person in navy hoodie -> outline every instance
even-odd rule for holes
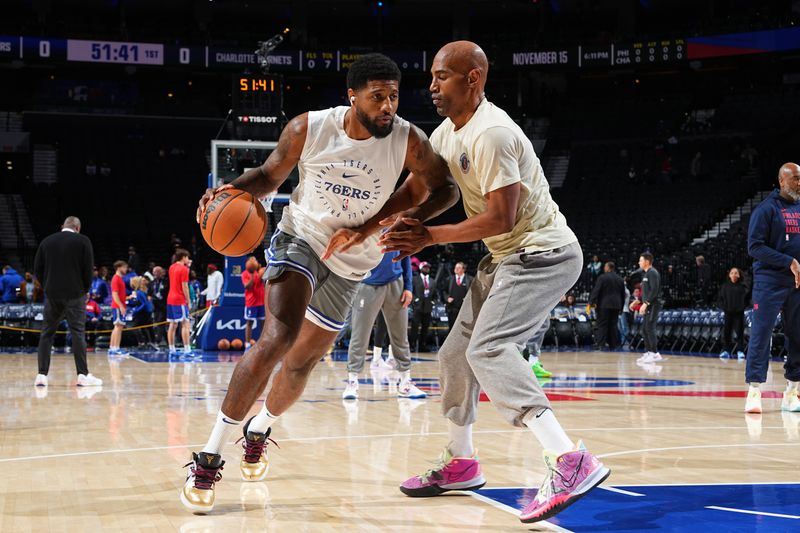
[[[779,169],[779,190],[773,191],[752,213],[748,235],[748,252],[755,260],[754,265],[753,308],[750,341],[747,354],[746,378],[749,388],[745,409],[747,413],[762,413],[760,385],[766,382],[769,363],[772,331],[778,315],[782,311],[788,357],[784,367],[784,374],[788,382],[781,406],[782,410],[800,413],[800,400],[798,396],[798,385],[800,377],[800,166],[794,163],[786,163]]]

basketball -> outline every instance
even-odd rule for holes
[[[226,351],[230,349],[230,342],[226,339],[220,339],[217,344],[218,349],[221,351]]]
[[[249,193],[238,189],[226,189],[221,191],[208,203],[200,221],[201,232],[205,240],[211,248],[223,255],[230,256],[242,256],[254,250],[263,240],[268,224],[268,220],[266,212],[259,200]]]
[[[242,349],[244,345],[242,340],[240,339],[233,339],[230,344],[231,349],[234,350],[240,350]]]

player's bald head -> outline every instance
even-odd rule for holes
[[[443,46],[435,56],[434,63],[438,60],[448,69],[460,74],[467,76],[473,71],[477,71],[478,75],[478,86],[481,92],[482,92],[485,85],[489,67],[488,60],[482,49],[474,42],[464,40],[451,42]]]

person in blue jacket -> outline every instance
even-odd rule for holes
[[[148,279],[142,276],[136,276],[130,279],[132,294],[128,297],[129,311],[133,318],[131,327],[144,326],[133,330],[136,336],[139,349],[148,349],[158,350],[153,342],[152,329],[150,326],[153,324],[153,305],[148,296]]]
[[[358,375],[363,369],[369,337],[378,313],[382,312],[385,319],[396,364],[396,369],[400,374],[400,383],[398,387],[398,396],[402,398],[421,399],[428,395],[416,387],[411,380],[410,373],[411,360],[408,338],[408,307],[412,300],[411,283],[411,262],[407,257],[398,262],[393,262],[400,252],[385,253],[381,262],[358,287],[353,303],[351,314],[351,322],[352,330],[348,353],[348,383],[343,395],[344,400],[358,400]]]
[[[749,386],[745,409],[747,413],[762,413],[760,386],[767,380],[772,332],[778,315],[782,312],[788,358],[784,366],[784,375],[788,382],[781,406],[784,411],[800,412],[800,400],[798,396],[798,385],[800,377],[800,166],[794,163],[786,163],[779,169],[779,190],[774,191],[752,212],[748,235],[748,253],[754,258],[753,307],[750,341],[747,354],[746,379]]]
[[[16,303],[18,299],[17,291],[23,280],[22,276],[19,275],[15,269],[10,266],[5,266],[2,270],[2,276],[0,276],[0,297],[3,303]]]

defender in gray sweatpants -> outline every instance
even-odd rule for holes
[[[410,352],[408,338],[408,311],[401,300],[404,289],[404,279],[401,277],[384,285],[371,285],[364,283],[360,283],[355,297],[351,314],[351,326],[352,330],[348,354],[348,373],[360,373],[363,369],[370,335],[379,312],[383,313],[389,335],[394,357],[397,362],[396,370],[403,372],[408,371],[411,365]]]
[[[519,427],[524,427],[522,420],[531,409],[538,411],[549,408],[550,404],[526,361],[519,355],[527,340],[535,334],[559,300],[574,284],[581,273],[583,258],[580,246],[576,243],[544,252],[511,254],[498,263],[491,263],[491,255],[486,256],[479,264],[477,273],[452,330],[439,351],[443,414],[459,427],[475,423],[481,385],[494,405],[509,422]]]

